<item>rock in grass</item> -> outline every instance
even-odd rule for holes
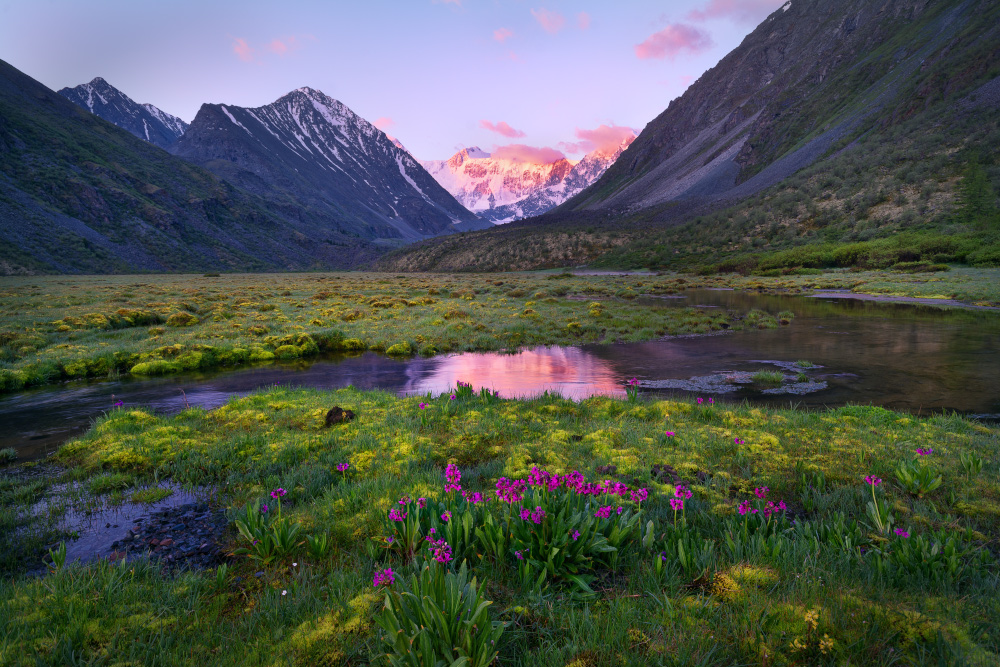
[[[355,414],[352,410],[348,409],[345,410],[338,406],[335,406],[328,411],[325,420],[325,426],[329,427],[334,425],[351,421],[355,418]]]

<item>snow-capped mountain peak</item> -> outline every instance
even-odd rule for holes
[[[339,101],[313,88],[301,87],[264,106],[252,109],[220,104],[204,104],[184,137],[170,151],[204,166],[240,186],[279,198],[286,193],[303,201],[332,224],[356,230],[372,238],[412,240],[460,229],[481,228],[484,224],[455,201],[398,143]]]
[[[498,157],[477,147],[463,148],[447,160],[425,161],[420,162],[437,181],[467,208],[483,218],[500,223],[540,214],[556,206],[596,181],[634,139],[634,134],[623,140],[619,145],[598,147],[578,162],[561,158],[543,165],[511,157]]]
[[[79,106],[147,141],[164,148],[172,143],[186,131],[188,124],[179,118],[163,111],[151,104],[139,104],[100,77],[96,77],[88,83],[71,88],[63,88],[59,93]]]

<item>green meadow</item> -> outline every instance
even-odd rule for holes
[[[35,483],[30,494],[3,487],[10,539],[15,524],[28,531],[30,502],[62,482],[76,482],[107,498],[166,479],[191,488],[215,488],[230,517],[227,562],[211,571],[165,572],[153,561],[61,565],[57,557],[43,576],[8,575],[0,585],[0,663],[14,665],[442,665],[994,665],[1000,658],[1000,571],[996,559],[1000,522],[999,430],[951,415],[917,418],[870,406],[808,411],[627,398],[505,400],[461,385],[442,397],[399,397],[384,392],[269,389],[210,411],[192,408],[170,418],[123,406],[104,415],[86,435],[63,446],[53,463],[63,472]],[[325,414],[334,404],[355,411],[355,420],[326,427]]]
[[[807,293],[815,289],[833,289],[896,296],[949,298],[980,305],[1000,305],[1000,269],[960,269],[931,273],[820,271],[775,276],[603,275],[576,276],[568,273],[460,274],[378,274],[374,273],[99,276],[38,276],[0,279],[0,392],[72,379],[179,373],[309,357],[325,351],[346,352],[372,350],[402,356],[485,350],[512,350],[531,345],[636,342],[672,335],[706,333],[719,330],[778,326],[774,314],[708,312],[694,308],[669,308],[641,297],[661,297],[700,287],[728,287],[745,290]]]

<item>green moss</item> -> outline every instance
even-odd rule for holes
[[[294,359],[302,356],[301,350],[298,346],[287,344],[278,347],[274,352],[274,356],[279,359]]]
[[[404,341],[393,345],[386,349],[385,353],[390,356],[409,356],[413,354],[412,347],[409,342]]]
[[[130,369],[131,373],[137,375],[163,375],[182,372],[183,368],[180,363],[163,360],[151,360],[153,361],[142,362],[135,365]]]
[[[182,312],[173,313],[167,318],[166,323],[168,326],[177,327],[183,327],[192,326],[198,324],[199,320],[197,317],[187,312]]]
[[[342,349],[346,351],[362,351],[366,349],[366,345],[362,340],[355,338],[349,338],[344,340],[342,345]]]
[[[264,361],[270,361],[275,359],[275,354],[272,352],[259,347],[255,347],[250,350],[249,355],[249,360],[253,362]]]

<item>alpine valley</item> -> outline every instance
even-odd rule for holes
[[[956,262],[984,266],[1000,265],[1000,160],[1000,3],[986,0],[792,0],[777,8],[733,50],[652,120],[598,180],[542,216],[454,239],[442,239],[411,245],[380,260],[380,266],[394,270],[504,270],[580,266],[716,271],[773,272],[851,267],[886,268],[899,264]],[[461,199],[469,195],[445,185]],[[485,208],[480,198],[466,203]]]

